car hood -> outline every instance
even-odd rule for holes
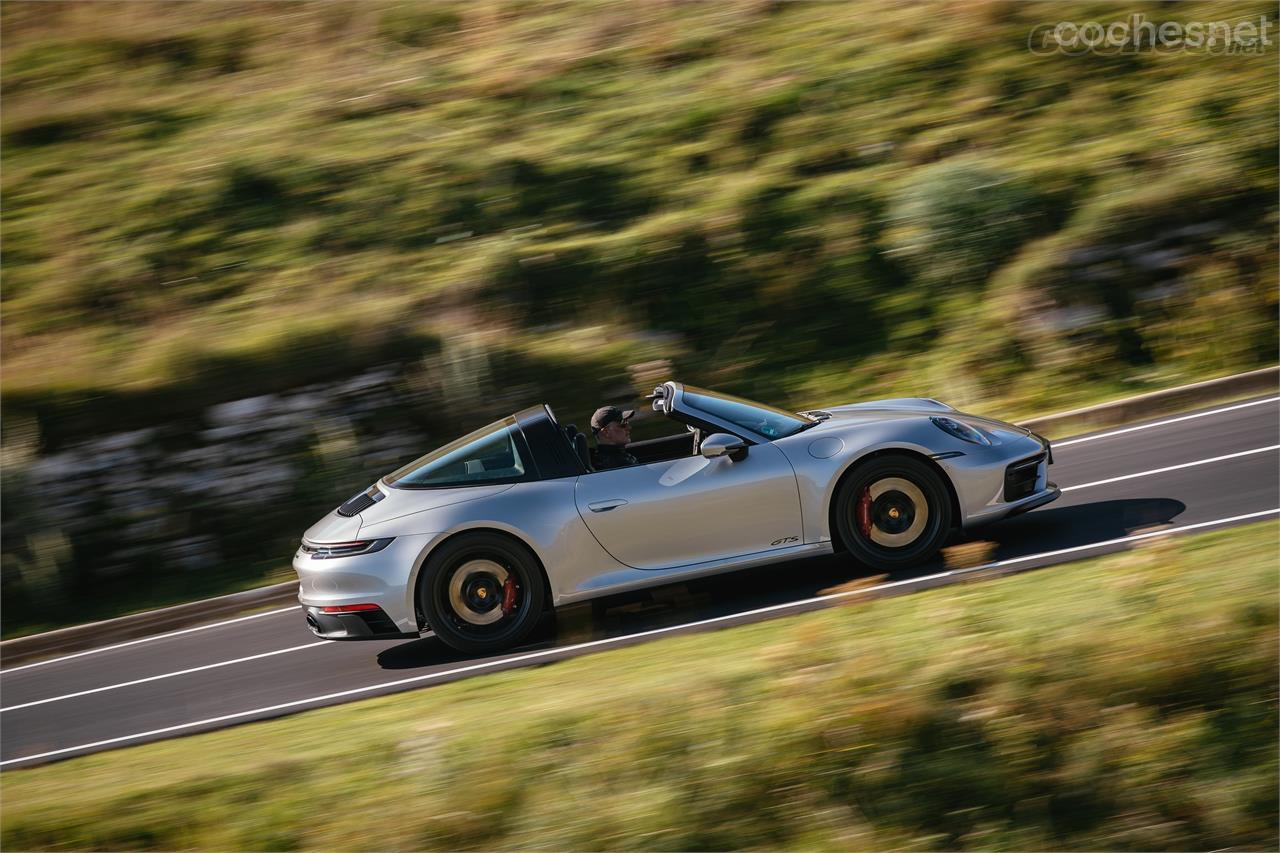
[[[946,404],[928,398],[903,398],[845,405],[810,411],[830,416],[805,432],[813,434],[829,430],[873,424],[888,421],[935,416],[944,416],[953,418],[985,431],[998,442],[1023,438],[1030,433],[1024,428],[997,420],[961,412]]]
[[[874,423],[905,418],[935,415],[953,416],[958,414],[954,408],[934,400],[921,398],[906,398],[866,402],[809,410],[808,414],[823,418],[823,422],[807,431],[813,432],[864,423]]]

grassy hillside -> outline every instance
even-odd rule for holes
[[[906,850],[1158,850],[1275,849],[1277,842],[1277,523],[1182,539],[1152,541],[1138,551],[1023,575],[648,644],[182,739],[2,774],[0,836],[6,849],[435,850],[479,849],[706,850],[763,849]]]
[[[1063,405],[1099,386],[1158,383],[1269,363],[1276,356],[1277,53],[1032,56],[1027,33],[1045,20],[1110,20],[1116,7],[1101,5],[726,2],[671,4],[484,0],[474,3],[4,3],[3,8],[3,341],[5,417],[41,416],[45,439],[125,425],[458,346],[487,349],[510,368],[491,380],[539,389],[543,360],[583,372],[582,399],[629,379],[628,366],[664,356],[688,379],[802,404],[848,394],[945,389],[958,402]],[[1139,5],[1154,22],[1276,16],[1274,3]]]

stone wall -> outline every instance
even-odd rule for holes
[[[291,392],[240,399],[211,407],[195,418],[140,430],[114,433],[67,446],[55,453],[5,465],[4,586],[40,597],[159,567],[184,572],[199,572],[227,564],[276,559],[287,566],[297,537],[319,516],[383,474],[428,450],[432,431],[424,421],[432,406],[427,391],[415,391],[399,367],[382,367],[341,382],[312,385]]]

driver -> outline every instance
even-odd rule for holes
[[[630,438],[630,426],[629,421],[635,414],[634,410],[622,410],[613,406],[606,406],[598,409],[593,415],[590,422],[597,446],[592,454],[592,466],[597,471],[639,464],[637,458],[625,450]]]

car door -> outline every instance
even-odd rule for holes
[[[794,471],[782,452],[768,443],[751,446],[746,456],[735,462],[727,456],[709,459],[700,455],[581,475],[574,490],[578,511],[599,543],[620,562],[638,569],[659,570],[768,551],[800,543],[803,535],[798,490]]]

